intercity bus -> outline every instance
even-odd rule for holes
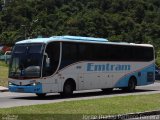
[[[83,90],[100,89],[107,92],[113,90],[113,88],[118,88],[132,92],[138,86],[146,85],[154,83],[155,75],[155,68],[154,49],[152,45],[148,44],[139,44],[119,42],[110,42],[106,39],[102,38],[82,37],[78,36],[54,36],[47,38],[38,38],[25,40],[17,42],[14,47],[12,53],[9,68],[9,89],[11,92],[15,92],[34,93],[39,96],[44,96],[48,93],[61,93],[62,95],[69,96],[73,94],[73,91]]]

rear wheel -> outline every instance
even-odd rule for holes
[[[134,92],[136,87],[136,78],[135,77],[131,77],[128,83],[128,87],[122,89],[129,92]]]
[[[102,92],[109,93],[113,91],[113,88],[106,88],[101,90],[104,91]]]

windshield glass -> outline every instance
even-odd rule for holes
[[[36,78],[41,76],[41,70],[43,54],[44,45],[40,43],[35,43],[33,44],[19,44],[15,45],[14,50],[13,48],[12,56],[9,68],[9,77],[12,78]]]

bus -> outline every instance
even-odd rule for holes
[[[146,85],[154,83],[155,79],[155,62],[154,47],[149,44],[140,44],[120,42],[110,42],[106,39],[102,38],[85,37],[77,36],[55,36],[47,38],[39,38],[24,40],[17,42],[14,47],[12,53],[9,68],[9,91],[14,92],[33,93],[40,97],[44,96],[48,93],[59,93],[65,96],[71,96],[74,91],[82,90],[101,89],[106,92],[112,91],[114,88],[118,88],[132,92],[138,86]]]

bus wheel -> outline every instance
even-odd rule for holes
[[[41,98],[45,97],[46,95],[46,93],[36,93],[37,96]]]
[[[136,87],[136,78],[135,77],[131,77],[128,83],[128,87],[123,89],[126,90],[129,92],[134,92]]]
[[[64,92],[60,93],[63,97],[68,97],[72,96],[74,88],[73,89],[73,85],[72,82],[68,81],[64,84],[63,91]]]
[[[113,88],[106,88],[101,90],[105,93],[109,93],[113,91]]]

